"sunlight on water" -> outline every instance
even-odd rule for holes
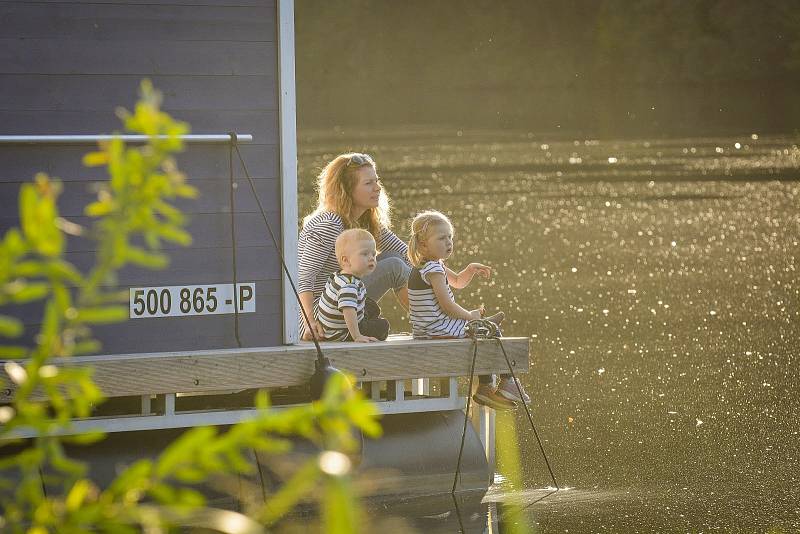
[[[794,138],[750,134],[730,137],[639,140],[565,139],[526,133],[420,129],[408,132],[371,132],[355,135],[312,133],[300,140],[301,214],[311,207],[314,175],[336,152],[362,150],[375,156],[382,179],[393,200],[395,231],[404,237],[412,214],[433,207],[450,215],[455,226],[454,268],[476,260],[495,267],[494,277],[456,293],[459,303],[507,312],[504,334],[531,338],[532,370],[522,378],[533,399],[532,412],[559,483],[574,488],[543,500],[526,512],[539,531],[724,530],[744,525],[756,530],[800,528],[800,463],[797,456],[800,402],[796,393],[800,328],[800,286],[797,281],[800,226],[800,151]],[[517,422],[525,491],[534,499],[550,480],[523,412]],[[395,331],[408,331],[408,319],[397,305],[382,301]],[[567,499],[571,494],[609,500],[600,508],[590,499]],[[507,483],[501,476],[494,481],[500,489]]]

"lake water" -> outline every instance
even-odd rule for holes
[[[465,523],[489,531],[485,514],[501,514],[510,500],[524,507],[519,523],[539,532],[758,531],[792,532],[800,530],[800,383],[797,261],[800,251],[800,154],[796,138],[746,134],[722,138],[616,140],[572,138],[522,132],[468,131],[399,128],[391,131],[304,131],[299,142],[301,213],[306,213],[314,200],[313,178],[325,162],[343,150],[363,151],[375,156],[384,185],[394,201],[395,232],[405,237],[410,216],[422,209],[435,208],[451,216],[456,230],[455,254],[448,264],[457,268],[473,260],[487,263],[497,270],[491,282],[475,282],[456,296],[468,309],[482,303],[506,312],[505,335],[531,337],[532,368],[522,381],[533,398],[532,413],[558,482],[567,489],[535,503],[551,481],[523,412],[516,413],[523,488],[501,481],[465,515],[421,518],[400,507],[388,525],[427,532],[458,532]],[[384,301],[384,309],[395,330],[410,329],[400,307]],[[507,518],[499,530],[509,533],[512,522]]]

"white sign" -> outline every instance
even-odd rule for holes
[[[237,288],[235,292],[232,284],[211,284],[187,286],[177,286],[130,288],[130,318],[148,318],[205,315],[218,314],[235,314],[234,304],[238,306],[238,313],[252,313],[256,312],[255,295],[255,283],[237,283]]]

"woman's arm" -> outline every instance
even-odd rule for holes
[[[460,272],[456,273],[445,266],[447,274],[447,279],[451,287],[458,289],[466,287],[471,281],[476,274],[481,277],[489,279],[491,275],[491,268],[479,263],[471,263]]]
[[[322,325],[315,321],[313,313],[315,284],[318,277],[324,268],[326,261],[333,252],[336,239],[342,230],[341,221],[332,214],[323,214],[316,217],[303,227],[298,240],[298,289],[302,306],[311,322],[311,326],[320,339],[324,336]],[[307,327],[303,336],[303,340],[312,340],[312,335]]]
[[[403,255],[403,259],[408,263],[409,262],[407,255],[408,248],[407,244],[403,241],[395,234],[387,228],[383,227],[377,241],[377,247],[380,252],[385,252],[390,251],[397,252]]]
[[[300,302],[306,314],[303,319],[305,321],[306,315],[311,322],[310,326],[307,322],[306,327],[303,335],[303,339],[309,341],[313,339],[310,330],[311,327],[319,340],[324,339],[324,330],[322,326],[315,318],[313,310],[314,304],[314,296],[312,291],[305,291],[300,293]]]
[[[436,297],[440,307],[449,317],[467,320],[480,319],[481,315],[480,309],[469,311],[465,309],[450,299],[447,289],[445,275],[439,272],[429,272],[427,277]]]

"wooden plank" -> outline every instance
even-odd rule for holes
[[[184,6],[177,2],[123,3],[101,3],[93,1],[84,3],[71,3],[11,2],[0,5],[0,17],[3,21],[3,37],[31,39],[40,38],[112,40],[119,39],[129,40],[162,39],[167,38],[172,41],[223,40],[250,41],[275,41],[276,10],[273,2],[254,2],[249,5],[225,5],[221,2],[211,2],[203,6],[201,2],[186,2]]]
[[[248,317],[265,314],[274,315],[280,315],[278,303],[281,296],[281,287],[279,278],[261,280],[239,278],[237,282],[246,283],[255,283],[256,314],[247,314]],[[20,320],[27,328],[36,329],[43,315],[43,306],[41,301],[22,304],[7,304],[0,307],[0,314],[10,315]],[[172,333],[172,329],[178,326],[187,324],[191,317],[166,317],[162,318],[148,318],[136,319],[130,323],[131,328],[154,328],[154,334],[163,335],[169,337]],[[131,287],[159,287],[163,285],[199,285],[217,283],[232,283],[230,271],[225,273],[215,280],[205,279],[196,280],[192,279],[172,284],[164,284],[160,276],[163,271],[149,271],[150,277],[149,284],[142,284],[120,285],[122,289],[126,291]],[[225,317],[216,315],[201,316],[196,320],[214,322],[213,317]],[[128,306],[127,298],[121,304]],[[103,328],[99,326],[94,330]]]
[[[0,39],[0,73],[13,74],[114,74],[148,76],[155,75],[265,75],[274,74],[277,64],[276,42],[198,41],[140,40],[111,40],[107,41],[46,39]]]
[[[137,99],[142,75],[96,74],[92,75],[10,74],[2,73],[0,77],[0,102],[13,104],[14,110],[55,111],[104,111],[110,114],[120,105],[128,105]],[[277,81],[274,71],[266,75],[250,76],[213,75],[205,76],[149,76],[154,86],[164,94],[166,106],[174,113],[184,110],[230,110],[277,109]]]
[[[190,184],[199,190],[199,196],[195,199],[176,199],[173,204],[193,220],[197,216],[218,213],[229,213],[230,205],[228,193],[229,185],[227,178],[222,178],[215,180],[190,180]],[[75,218],[83,215],[85,206],[97,199],[96,187],[98,182],[70,182],[63,185],[63,190],[58,202],[60,215],[75,222]],[[0,221],[0,229],[5,229],[11,226],[18,226],[18,217],[19,213],[18,198],[20,183],[0,183],[0,213],[5,220]],[[240,182],[235,191],[234,200],[237,214],[258,214],[258,220],[253,231],[266,231],[257,204],[248,184]],[[257,192],[263,205],[271,211],[276,209],[277,200],[280,195],[280,183],[274,179],[254,180]],[[280,228],[280,220],[276,223],[269,219],[275,229]]]
[[[90,144],[82,146],[36,145],[10,145],[0,144],[0,182],[15,182],[30,181],[36,172],[45,172],[65,182],[105,181],[109,179],[104,168],[87,168],[82,165],[83,155],[96,149],[96,145]],[[200,180],[227,181],[229,170],[228,145],[201,146],[196,144],[188,144],[185,151],[176,156],[178,167],[188,178],[193,185],[200,187],[195,181]],[[263,139],[256,138],[255,143],[248,143],[240,146],[240,150],[253,179],[277,179],[279,175],[278,145],[263,145]],[[244,173],[239,165],[234,165],[235,177],[244,178]],[[0,125],[0,136],[9,134],[8,125]],[[82,131],[63,132],[66,133],[102,133]],[[223,134],[230,130],[221,130],[209,133]],[[52,132],[43,130],[31,134],[46,134]],[[222,203],[227,201],[227,194],[219,199]],[[121,127],[118,121],[116,127]]]
[[[80,357],[52,362],[59,367],[94,367],[94,380],[107,396],[127,396],[267,387],[279,387],[306,384],[314,369],[315,349],[311,343],[292,346],[208,351]],[[472,356],[472,340],[412,340],[406,337],[392,336],[385,342],[367,344],[347,343],[323,343],[323,351],[337,368],[350,372],[363,381],[392,380],[421,377],[465,376],[469,373]],[[496,340],[480,340],[475,368],[476,375],[507,372],[507,365]],[[523,373],[529,370],[529,338],[504,338],[503,343],[516,373]],[[13,395],[15,387],[3,370],[0,375],[7,387],[0,391],[0,402],[8,402]]]
[[[92,4],[103,4],[144,6],[175,5],[202,6],[214,6],[247,7],[258,6],[275,7],[275,0],[144,0],[140,1],[132,0],[37,0],[37,3],[48,4],[62,4],[69,5]],[[27,2],[14,2],[20,4]]]
[[[222,279],[230,278],[231,268],[231,249],[227,247],[206,249],[177,249],[170,252],[170,264],[166,269],[155,272],[132,266],[122,269],[118,276],[118,284],[122,286],[173,285],[193,283],[197,284],[218,282]],[[274,245],[254,247],[237,247],[237,263],[238,277],[240,281],[270,280],[279,279],[281,270],[279,260],[274,251]],[[66,259],[74,264],[81,272],[85,272],[93,261],[93,254],[89,252],[66,253]]]
[[[201,349],[232,349],[236,347],[234,315],[216,315],[174,318],[130,320],[120,324],[99,326],[93,329],[94,335],[101,342],[103,354],[152,353],[167,351],[189,351]],[[240,339],[243,347],[272,347],[281,345],[281,330],[283,323],[279,308],[281,303],[279,296],[267,301],[257,296],[257,306],[264,309],[251,314],[240,314],[239,321]],[[32,344],[31,339],[38,331],[39,325],[27,326],[25,336],[20,340],[14,339],[14,343]]]
[[[0,110],[0,135],[27,135],[112,134],[121,130],[119,121],[111,111],[97,112],[63,111],[30,111]],[[188,110],[178,113],[171,113],[176,119],[188,122],[191,126],[193,134],[218,134],[228,132],[236,132],[252,134],[261,144],[276,145],[278,141],[277,112],[272,110],[254,110],[250,111],[232,110]]]
[[[230,213],[206,213],[190,215],[188,224],[186,228],[193,238],[191,248],[218,248],[231,246],[231,228]],[[237,246],[242,247],[273,246],[261,213],[241,213],[237,212],[234,220]],[[94,251],[97,247],[96,241],[82,237],[68,236],[67,243],[67,250],[74,252]],[[11,216],[0,216],[0,228],[7,228],[18,225],[18,216],[12,212]],[[280,214],[277,210],[267,211],[267,219],[273,229],[278,230],[280,226]],[[90,228],[94,220],[85,216],[73,216],[68,220],[85,228]],[[185,247],[171,243],[163,243],[162,251],[181,250]],[[275,199],[271,199],[271,204],[277,203]]]

